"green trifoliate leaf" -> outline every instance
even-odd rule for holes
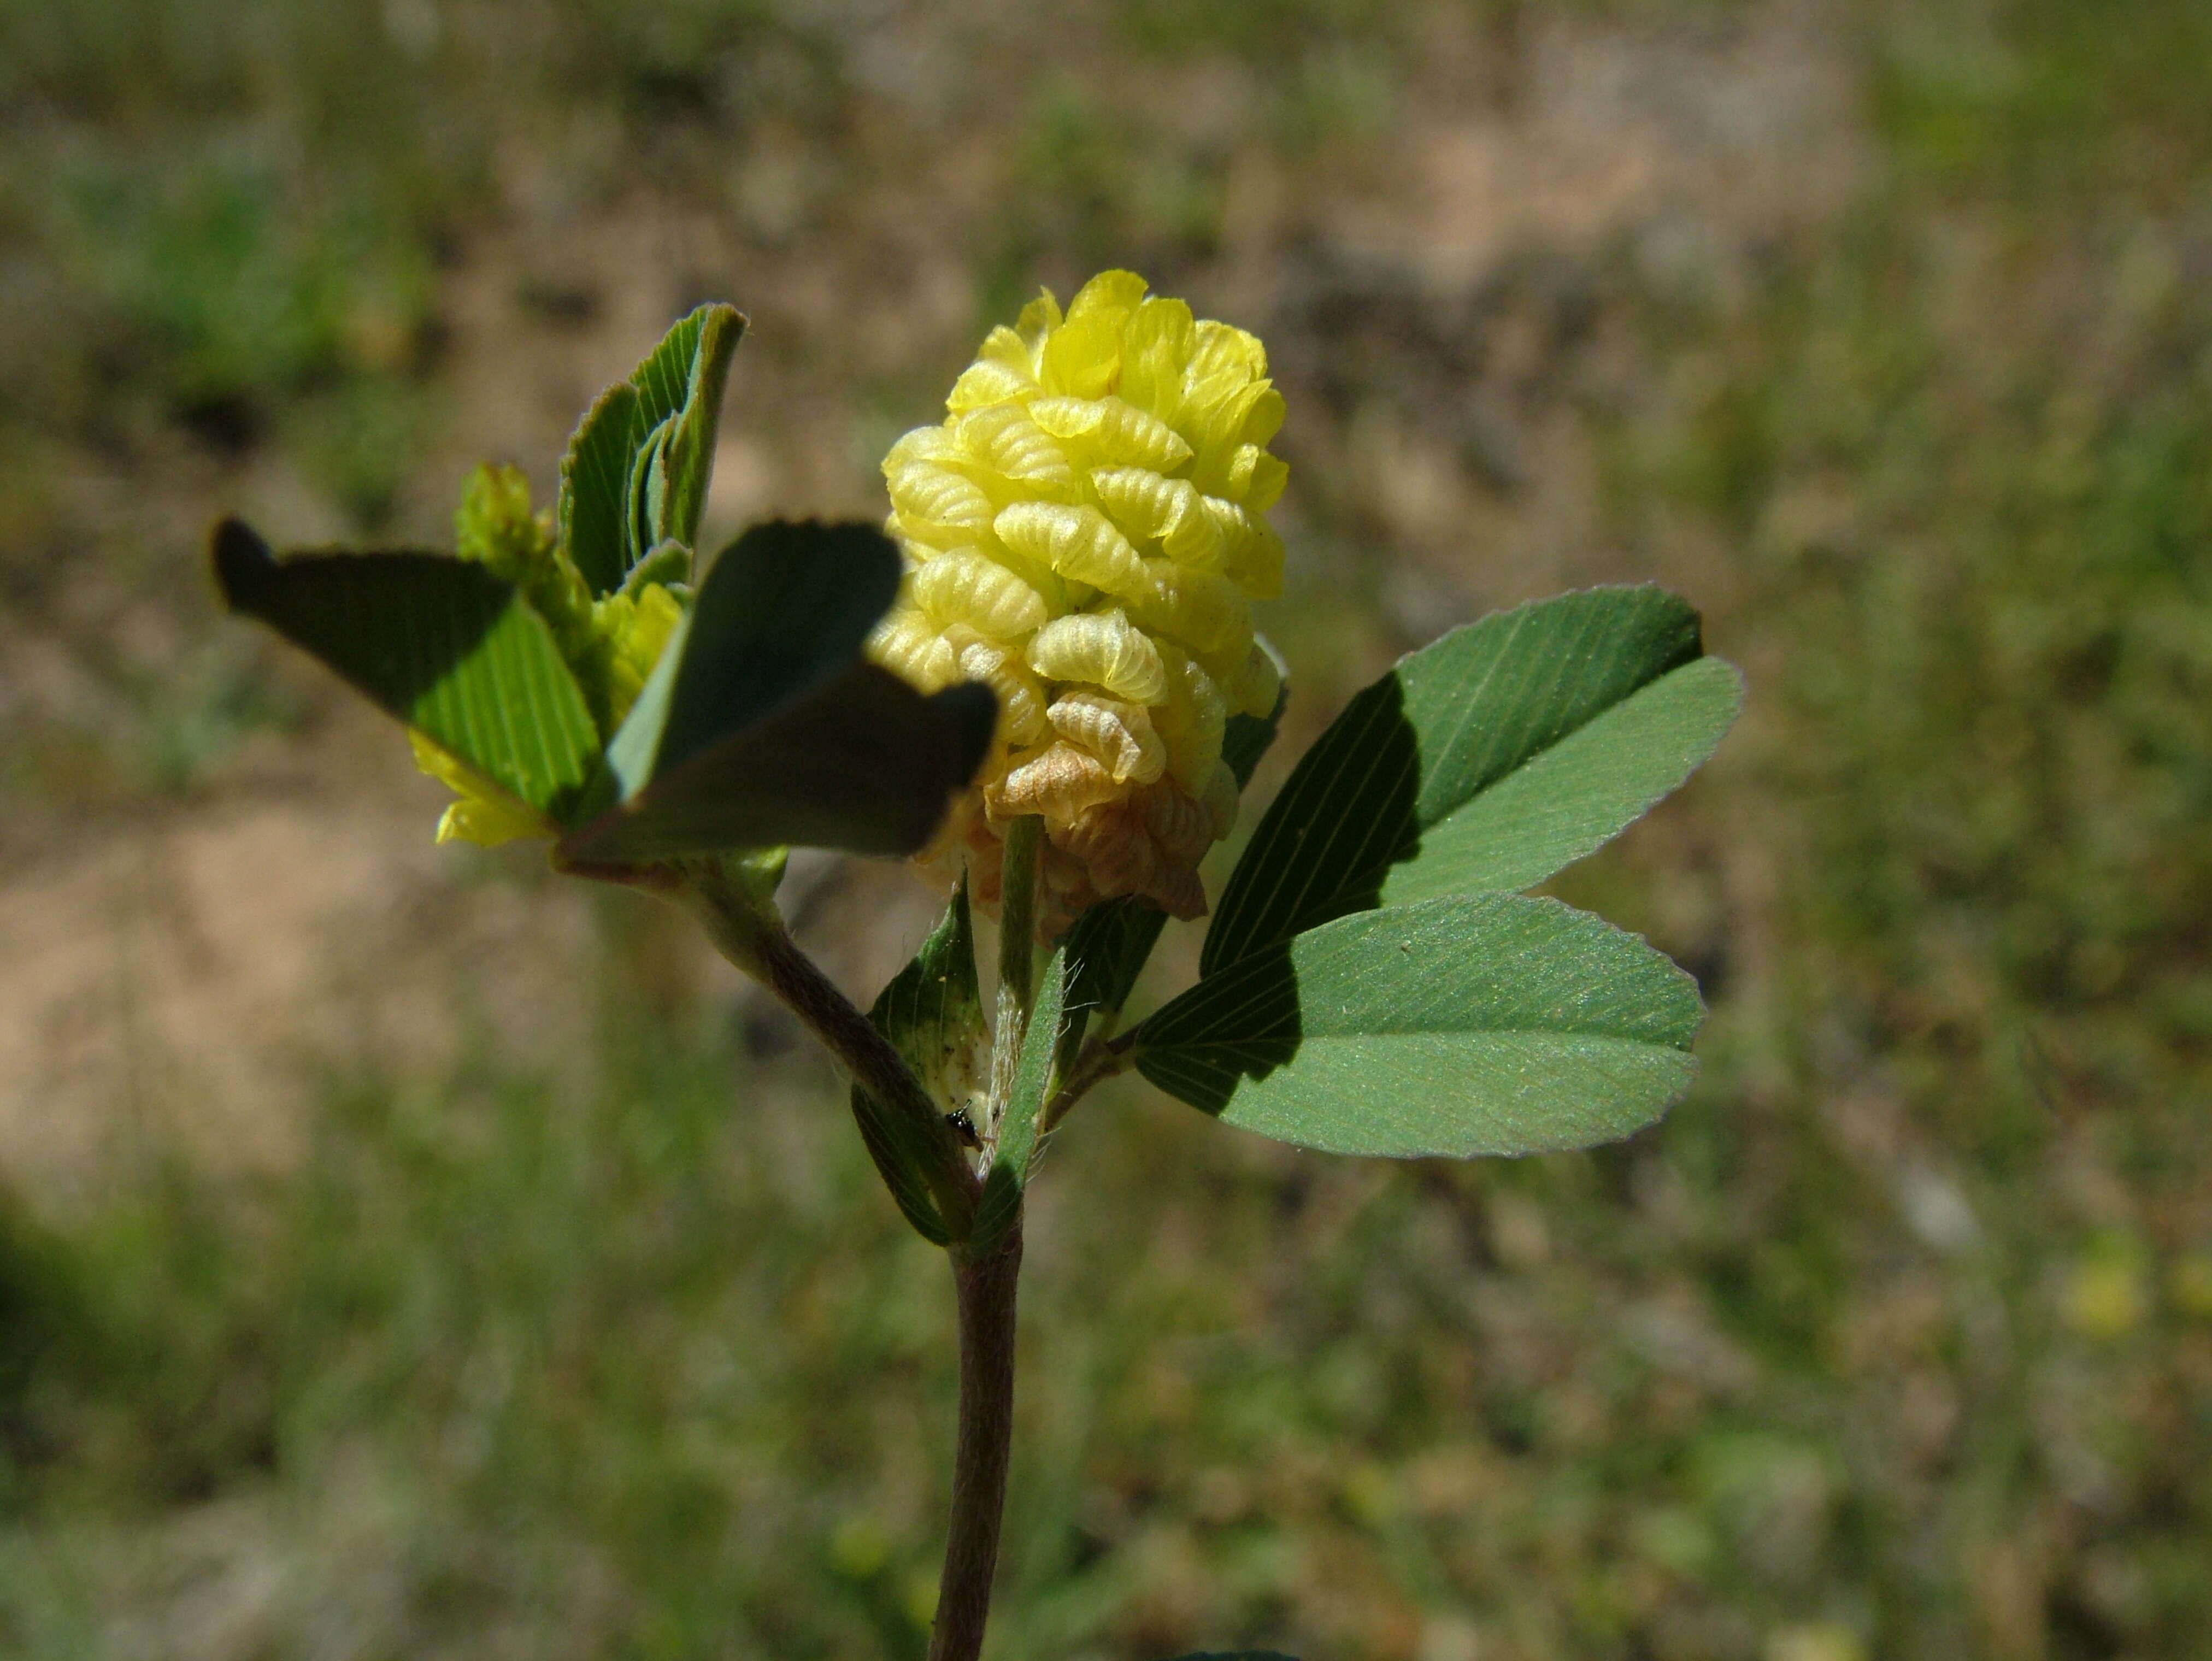
[[[975,1249],[981,1251],[1002,1236],[1017,1215],[1022,1193],[1031,1177],[1038,1149],[1036,1136],[1039,1117],[1054,1077],[1067,972],[1065,948],[1055,951],[1045,968],[1018,1060],[1007,1103],[1000,1124],[972,1238]]]
[[[1694,981],[1644,942],[1553,900],[1493,894],[1426,901],[1344,917],[1218,970],[1150,1016],[1136,1031],[1135,1061],[1153,1083],[1228,1123],[1321,1151],[1390,1156],[1511,1155],[1593,1145],[1624,1137],[1656,1118],[1687,1088],[1695,1067],[1689,1051],[1704,1013]]]
[[[545,622],[511,584],[481,564],[428,553],[307,553],[277,559],[259,536],[240,521],[227,518],[213,532],[212,550],[217,579],[230,609],[264,621],[510,796],[559,824],[580,809],[599,758],[599,741],[588,707]]]
[[[964,879],[943,918],[912,960],[884,990],[870,1011],[870,1019],[899,1052],[932,1095],[947,1112],[970,1112],[980,1085],[978,1069],[987,1037],[979,993],[969,905]],[[936,1245],[948,1244],[950,1234],[930,1192],[926,1173],[939,1160],[940,1149],[920,1144],[921,1130],[906,1118],[890,1112],[857,1084],[851,1094],[853,1112],[872,1158],[902,1213],[919,1233]]]
[[[1654,587],[1597,589],[1532,603],[1455,631],[1408,657],[1355,699],[1292,773],[1233,874],[1205,943],[1200,972],[1207,976],[1326,920],[1368,907],[1440,894],[1526,888],[1595,849],[1646,811],[1710,754],[1734,717],[1740,695],[1734,670],[1703,657],[1697,613],[1678,597]]]

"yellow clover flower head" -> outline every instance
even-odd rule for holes
[[[1288,468],[1265,448],[1285,416],[1258,338],[1219,322],[1196,320],[1184,301],[1148,295],[1141,277],[1113,270],[1086,282],[1063,312],[1048,290],[990,336],[949,394],[946,420],[899,439],[883,464],[907,573],[898,601],[870,638],[870,655],[927,692],[966,678],[988,682],[1000,700],[999,725],[975,791],[960,803],[923,865],[950,880],[964,862],[979,904],[996,905],[1005,822],[1030,814],[1045,821],[1043,930],[1054,934],[1097,900],[1137,894],[1178,918],[1205,913],[1199,860],[1235,823],[1239,788],[1221,756],[1224,723],[1235,712],[1266,716],[1277,702],[1280,672],[1250,625],[1249,602],[1279,593],[1284,549],[1265,516],[1282,492]]]
[[[680,591],[661,582],[646,580],[594,600],[583,576],[556,542],[550,512],[533,512],[527,479],[517,468],[479,466],[471,476],[456,517],[457,552],[515,585],[546,622],[565,661],[574,674],[603,742],[610,741],[635,701],[684,612]],[[457,792],[437,826],[437,841],[459,840],[491,846],[517,838],[556,836],[560,827],[540,812],[513,797],[417,730],[410,731],[417,767]]]

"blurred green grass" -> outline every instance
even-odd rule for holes
[[[1808,26],[1846,68],[1865,159],[1839,206],[1697,259],[1638,229],[1529,265],[1496,303],[1547,342],[1516,410],[1584,434],[1605,569],[1684,587],[1754,688],[1745,726],[1680,801],[1558,886],[1681,955],[1713,1003],[1702,1083],[1664,1126],[1620,1149],[1510,1164],[1384,1168],[1309,1159],[1235,1137],[1133,1088],[1087,1107],[1059,1148],[1036,1220],[998,1655],[1148,1657],[1250,1641],[1323,1658],[1850,1661],[1849,1657],[2197,1658],[2212,1643],[2212,14],[2185,0],[2045,0],[1909,7],[1860,0]],[[279,1180],[210,1174],[151,1139],[76,1203],[11,1204],[0,1235],[0,1649],[33,1657],[920,1655],[953,1387],[943,1270],[875,1191],[824,1065],[647,997],[653,926],[616,900],[599,908],[597,1076],[580,1083],[466,1058],[434,1087],[355,1068],[325,1081],[300,1167]],[[85,584],[195,617],[185,554],[107,547],[57,476],[123,482],[286,454],[362,530],[405,519],[404,486],[452,422],[439,282],[484,231],[503,156],[548,154],[610,201],[627,178],[726,212],[732,157],[792,144],[860,199],[931,139],[927,63],[825,11],[708,0],[655,8],[10,0],[0,11],[2,608],[18,627],[63,629],[133,715],[60,735],[19,719],[1,780],[15,808],[218,787],[226,749],[291,706],[206,621],[150,669],[69,609]],[[1309,244],[1431,118],[1514,110],[1515,72],[1553,24],[1614,33],[1631,52],[1731,38],[1762,9],[1697,2],[1462,7],[1133,3],[1081,12],[1050,50],[924,21],[892,40],[976,58],[994,94],[987,200],[954,225],[981,321],[1036,282],[1124,260],[1169,287],[1233,258],[1236,160],[1267,154],[1316,204],[1268,257],[1324,297],[1257,318],[1292,384],[1299,567],[1280,616],[1309,730],[1387,648],[1413,644],[1405,573],[1444,569],[1456,603],[1490,592],[1478,536],[1438,565],[1349,462],[1379,411],[1454,415],[1465,390],[1433,368],[1419,285],[1330,270]],[[890,372],[853,371],[827,392],[879,424],[921,418],[967,321]],[[1482,39],[1496,85],[1436,85],[1423,62],[1447,23]],[[1231,89],[1182,126],[1127,96],[1132,77]],[[778,258],[861,227],[761,222]],[[1518,512],[1512,467],[1475,459],[1474,499]]]

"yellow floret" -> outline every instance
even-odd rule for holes
[[[608,729],[619,728],[652,672],[683,614],[681,604],[663,585],[649,582],[635,596],[618,591],[593,604],[592,628],[607,648]]]
[[[1273,711],[1281,690],[1281,671],[1271,652],[1255,640],[1243,664],[1238,668],[1225,688],[1231,706],[1240,714],[1263,718]]]
[[[1206,789],[1220,755],[1229,711],[1228,701],[1218,684],[1203,666],[1170,645],[1164,652],[1168,670],[1166,694],[1154,714],[1155,724],[1167,746],[1169,771],[1186,792],[1195,797]]]
[[[908,580],[907,590],[919,611],[942,627],[965,624],[994,640],[1018,640],[1043,627],[1049,615],[1043,597],[1012,571],[973,547],[944,552],[925,562]]]
[[[550,820],[493,784],[418,730],[410,728],[409,734],[417,768],[454,791],[457,797],[444,810],[435,832],[439,843],[459,840],[491,847],[517,839],[552,836],[558,831]]]
[[[995,519],[993,530],[1009,550],[1044,565],[1063,577],[1127,598],[1148,595],[1151,585],[1144,562],[1125,536],[1096,507],[1025,500],[1008,506]]]
[[[1029,407],[1033,423],[1045,433],[1084,453],[1085,461],[1170,471],[1192,459],[1193,447],[1164,420],[1115,396],[1088,399],[1068,397],[1037,397]]]
[[[1224,653],[1241,662],[1252,638],[1247,598],[1227,576],[1160,559],[1147,563],[1148,583],[1130,609],[1147,630],[1204,654]]]
[[[1000,743],[1012,747],[1040,743],[1053,728],[1048,712],[1048,695],[1042,684],[1012,648],[979,637],[960,644],[957,657],[957,675],[945,676],[982,682],[990,687],[1000,706],[996,733]],[[939,637],[950,650],[954,642],[948,637]]]
[[[1182,563],[1211,569],[1218,566],[1224,545],[1220,528],[1204,507],[1204,499],[1188,480],[1170,478],[1139,466],[1094,469],[1089,482],[1103,509],[1142,546],[1157,542],[1163,554]]]
[[[1149,783],[1159,777],[1165,766],[1164,750],[1145,706],[1080,690],[1063,695],[1047,712],[1050,724],[1060,736],[1088,750],[1103,764],[1115,782]]]
[[[1118,697],[1148,705],[1164,697],[1168,684],[1159,646],[1117,609],[1101,613],[1079,613],[1058,618],[1039,629],[1029,645],[1028,660],[1030,667],[1048,682],[1076,685],[1096,684]]]
[[[926,693],[933,693],[962,678],[958,653],[935,622],[917,609],[895,609],[880,621],[867,640],[868,656]]]
[[[1249,603],[1280,591],[1283,545],[1265,518],[1287,480],[1287,467],[1266,449],[1285,415],[1260,342],[1244,330],[1195,318],[1183,301],[1150,295],[1134,274],[1109,270],[1082,287],[1064,311],[1048,292],[988,336],[946,399],[946,420],[902,436],[883,465],[892,508],[887,528],[906,550],[910,568],[896,608],[870,638],[871,656],[927,691],[961,677],[990,683],[1002,706],[991,756],[931,859],[969,866],[980,902],[995,901],[1001,827],[1018,814],[1044,817],[1049,933],[1098,898],[1135,893],[1179,916],[1203,912],[1197,861],[1234,824],[1236,782],[1219,758],[1228,717],[1272,712],[1280,682],[1273,656],[1252,634]]]
[[[994,513],[989,495],[972,480],[948,468],[919,460],[901,470],[893,483],[892,494],[899,536],[940,549],[970,544],[987,532]]]

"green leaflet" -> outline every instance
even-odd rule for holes
[[[896,595],[901,569],[896,549],[884,534],[866,524],[769,522],[750,529],[713,562],[698,590],[653,767],[657,777],[854,663],[868,633]]]
[[[562,852],[582,863],[632,863],[690,853],[790,842],[890,856],[915,852],[937,827],[951,793],[969,783],[986,749],[996,706],[987,688],[963,684],[928,697],[860,658],[860,645],[897,590],[898,557],[890,540],[866,525],[770,523],[751,528],[710,566],[690,611],[607,751],[623,801],[566,839]]]
[[[258,535],[237,519],[225,519],[212,533],[211,549],[218,583],[231,609],[259,619],[331,667],[385,709],[430,737],[501,789],[559,824],[580,809],[599,759],[599,741],[584,699],[544,621],[513,586],[478,564],[428,553],[307,553],[277,559]]]
[[[1024,1037],[980,1204],[972,1243],[975,1251],[988,1250],[1013,1222],[1035,1162],[1038,1118],[1054,1078],[1067,973],[1066,949],[1062,947],[1047,963]]]
[[[1711,754],[1741,707],[1742,683],[1732,664],[1704,657],[1652,681],[1483,790],[1428,831],[1417,858],[1392,868],[1382,888],[1385,906],[1449,894],[1526,888],[1602,845],[1674,789]]]
[[[1617,1140],[1653,1120],[1686,1089],[1695,1068],[1688,1052],[1704,1014],[1694,981],[1644,942],[1550,899],[1492,894],[1432,900],[1343,917],[1218,970],[1150,1016],[1136,1031],[1135,1062],[1156,1085],[1232,1125],[1322,1151],[1396,1156],[1523,1154]]]
[[[1355,698],[1294,771],[1233,873],[1201,954],[1205,976],[1347,912],[1446,893],[1526,887],[1595,849],[1643,814],[1710,754],[1734,717],[1740,694],[1733,670],[1703,659],[1697,614],[1680,598],[1653,587],[1600,588],[1531,603],[1455,631],[1410,656]]]
[[[641,396],[641,427],[648,432],[672,416],[699,409],[704,394],[711,392],[717,405],[730,358],[747,324],[744,315],[729,305],[718,302],[700,306],[676,322],[629,378]]]
[[[772,522],[751,527],[712,563],[693,603],[608,750],[610,763],[628,800],[655,777],[781,706],[856,661],[865,637],[896,592],[899,559],[887,538],[867,526]]]
[[[688,597],[688,586],[694,566],[691,549],[672,540],[657,544],[623,579],[622,590],[635,597],[650,585],[658,584],[673,588],[681,597]]]
[[[654,544],[665,518],[666,478],[664,457],[675,420],[672,416],[637,439],[631,458],[624,493],[624,545],[626,560],[636,558],[636,550]]]
[[[556,530],[560,545],[598,597],[621,587],[631,562],[626,506],[628,478],[635,443],[639,397],[635,388],[624,382],[606,389],[580,421],[562,463]]]
[[[606,389],[579,424],[562,464],[558,520],[561,545],[599,597],[621,585],[626,574],[657,545],[672,541],[691,548],[710,483],[714,449],[729,364],[746,326],[744,316],[725,304],[702,306],[675,324],[625,383]]]
[[[709,483],[716,433],[730,361],[746,327],[744,316],[724,303],[700,306],[676,325],[630,377],[640,393],[639,425],[642,434],[666,427],[657,459],[661,482],[653,494],[652,530],[632,553],[633,561],[659,540],[670,539],[693,546]]]
[[[949,1109],[964,1108],[975,1086],[974,1069],[987,1034],[982,1017],[967,888],[963,880],[943,918],[908,965],[887,985],[870,1011],[870,1019],[899,1052],[935,1100]],[[938,1150],[917,1146],[918,1128],[888,1111],[857,1084],[852,1091],[852,1109],[872,1159],[902,1213],[924,1238],[942,1246],[951,1239],[923,1173]]]
[[[970,682],[927,697],[876,664],[856,662],[806,694],[658,774],[636,795],[579,826],[562,840],[562,853],[579,864],[625,864],[725,850],[792,845],[828,847],[874,856],[904,857],[923,847],[943,818],[951,796],[971,781],[989,742],[996,706],[988,688]]]

